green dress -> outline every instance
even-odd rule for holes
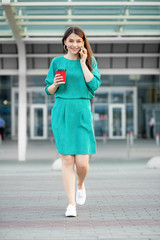
[[[52,110],[51,117],[52,128],[56,144],[57,149],[60,154],[67,155],[96,154],[96,143],[93,128],[93,122],[91,109],[90,100],[94,97],[95,91],[101,84],[100,75],[97,66],[96,60],[92,57],[92,64],[93,68],[92,73],[94,76],[90,82],[86,83],[81,66],[80,60],[70,60],[62,56],[53,58],[47,76],[45,80],[46,86],[45,91],[49,96],[48,88],[52,83],[53,85],[54,77],[56,73],[56,69],[66,69],[66,83],[59,86],[55,94],[56,100],[54,106]]]

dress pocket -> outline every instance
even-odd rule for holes
[[[88,131],[90,131],[92,128],[92,114],[90,110],[88,109],[86,109],[82,111],[81,114],[80,122],[80,126]]]

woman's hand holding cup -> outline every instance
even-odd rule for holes
[[[54,84],[57,88],[60,84],[65,84],[66,80],[66,69],[58,69],[57,68],[56,73],[54,80]]]
[[[63,81],[63,76],[59,75],[61,74],[56,74],[54,80],[54,86],[57,87],[62,84],[63,84],[62,79]]]

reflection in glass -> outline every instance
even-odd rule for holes
[[[95,135],[97,137],[103,137],[107,135],[107,137],[109,133],[108,132],[108,106],[104,105],[95,105],[94,114],[94,119]]]
[[[54,103],[55,101],[55,95],[47,95],[47,97],[48,101],[46,102],[50,103]]]
[[[18,92],[15,92],[15,104],[18,104],[18,101],[19,97]]]
[[[126,103],[133,103],[133,91],[126,91]]]
[[[97,92],[95,95],[94,102],[99,103],[108,103],[108,92]]]
[[[43,136],[43,109],[41,108],[38,108],[34,109],[34,136]]]
[[[27,137],[31,138],[30,137],[30,107],[27,106]]]
[[[45,103],[45,92],[43,91],[38,91],[40,92],[33,91],[32,94],[32,103],[36,103],[34,104],[41,103]]]
[[[53,107],[54,106],[50,105],[48,107],[48,119],[47,117],[48,121],[48,124],[47,122],[48,128],[48,137],[50,138],[53,133],[52,132],[51,119],[51,111]]]
[[[155,113],[155,124],[156,122],[155,129],[156,133],[160,133],[160,110],[156,110]]]
[[[124,102],[123,98],[124,94],[124,92],[117,92],[115,91],[111,93],[111,103],[123,103]]]
[[[31,101],[30,97],[30,93],[28,91],[27,94],[27,103],[30,103]]]
[[[18,107],[19,106],[15,105],[15,127],[14,125],[15,131],[15,136],[13,137],[18,136],[18,114],[19,110],[18,112]]]
[[[116,109],[116,107],[114,108],[113,109],[113,136],[122,136],[122,109],[117,107]]]
[[[130,106],[126,106],[126,133],[130,133],[129,132],[134,130],[134,126],[133,111],[133,105],[128,105]]]

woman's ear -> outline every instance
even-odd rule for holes
[[[64,46],[63,46],[65,51],[67,52],[68,50],[66,45],[66,41],[64,39]]]

